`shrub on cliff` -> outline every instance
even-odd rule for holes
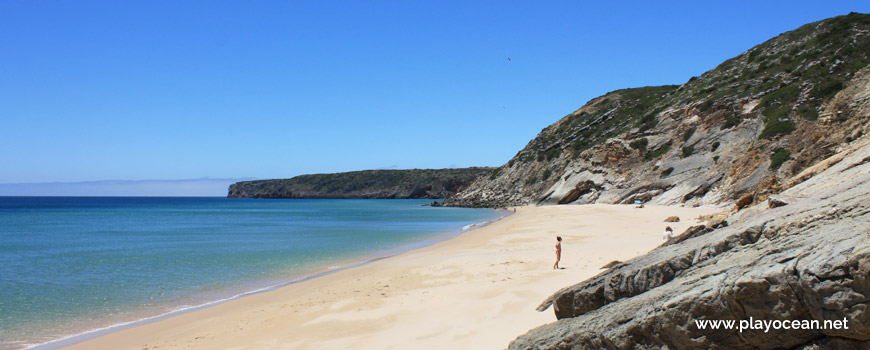
[[[655,150],[647,154],[645,158],[648,161],[654,159],[670,150],[671,144],[672,143],[668,142]]]
[[[770,169],[775,170],[779,168],[784,162],[790,159],[790,153],[787,149],[781,148],[777,148],[771,156],[771,162]]]
[[[682,158],[685,158],[689,156],[694,153],[694,147],[693,145],[689,145],[682,148]]]
[[[631,148],[642,151],[646,149],[648,145],[648,139],[646,138],[642,138],[634,141],[633,141],[629,144]]]

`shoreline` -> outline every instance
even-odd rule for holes
[[[470,231],[481,228],[508,217],[515,213],[501,209],[495,209],[501,216],[495,219],[466,225],[454,231],[449,231],[434,237],[407,244],[407,245],[378,252],[359,261],[347,261],[343,265],[327,267],[323,270],[308,273],[294,277],[274,280],[274,284],[268,281],[261,282],[268,286],[247,290],[242,287],[239,292],[227,297],[208,301],[195,305],[184,305],[166,312],[142,318],[90,329],[80,333],[68,335],[46,342],[35,344],[23,344],[27,350],[43,350],[69,347],[90,340],[125,330],[142,326],[205,309],[250,296],[273,291],[289,286],[330,275],[334,273],[367,265],[377,261],[387,259],[453,239]]]
[[[685,220],[672,225],[678,233],[694,223],[695,217],[720,211],[714,208],[649,207],[642,209],[616,205],[583,205],[575,206],[521,207],[515,213],[428,246],[332,271],[296,282],[200,308],[93,336],[43,344],[39,348],[64,346],[93,349],[142,348],[171,346],[187,348],[241,347],[246,348],[401,347],[410,344],[423,348],[456,347],[506,347],[511,340],[531,328],[556,320],[552,313],[540,313],[534,310],[538,303],[558,289],[590,277],[602,271],[599,267],[613,260],[626,260],[658,246],[661,242],[660,227],[665,216],[678,215]],[[562,265],[568,269],[552,270],[553,256],[551,244],[557,233],[566,238]]]

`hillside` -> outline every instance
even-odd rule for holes
[[[491,174],[493,168],[479,167],[446,169],[378,170],[370,170],[340,173],[303,175],[287,179],[262,180],[238,182],[229,187],[228,198],[323,198],[335,199],[339,198],[358,199],[402,199],[425,198],[430,199],[447,198],[467,186],[479,176]]]
[[[544,129],[508,162],[495,170],[495,176],[480,178],[467,189],[447,201],[446,205],[492,207],[533,204],[629,203],[639,200],[655,204],[675,204],[694,205],[729,203],[740,199],[751,204],[760,202],[792,185],[786,180],[837,152],[845,145],[864,134],[870,113],[866,107],[867,96],[860,87],[870,75],[866,67],[870,59],[870,15],[853,13],[802,26],[767,41],[680,85],[635,88],[614,91],[590,101],[584,106]]]
[[[541,132],[490,181],[481,179],[455,198],[452,204],[478,206],[538,203],[629,203],[639,199],[655,204],[726,205],[730,207],[703,225],[694,226],[648,253],[625,262],[617,262],[594,277],[553,293],[537,310],[553,308],[557,321],[534,329],[511,342],[511,349],[867,349],[870,343],[870,315],[866,307],[869,295],[870,247],[867,232],[870,218],[870,69],[867,65],[870,51],[870,15],[854,13],[802,26],[761,44],[682,85],[619,90],[596,99]],[[752,320],[783,324],[800,319],[801,327],[718,328],[703,326],[704,321],[748,322]],[[833,320],[841,321],[840,327],[824,327]]]
[[[538,310],[553,307],[557,321],[534,329],[513,341],[509,349],[787,349],[803,350],[870,348],[870,310],[866,307],[870,296],[870,240],[866,229],[870,226],[870,139],[870,135],[860,138],[814,168],[815,175],[779,194],[777,201],[750,206],[725,219],[691,227],[682,234],[646,254],[604,270],[597,276],[560,290],[545,300]],[[743,330],[702,326],[703,322],[716,320],[743,322]],[[792,324],[782,327],[761,327],[756,323],[749,329],[750,319]],[[864,94],[870,97],[870,84],[864,84]],[[837,320],[841,326],[824,325]],[[797,327],[791,321],[802,322]]]

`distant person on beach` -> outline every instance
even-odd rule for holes
[[[669,226],[667,226],[663,234],[663,238],[666,242],[670,240],[673,236],[673,231],[671,227]]]
[[[562,238],[559,236],[557,236],[557,242],[555,246],[556,251],[556,261],[553,268],[555,269],[559,269],[558,265],[560,261],[561,257],[561,244]]]

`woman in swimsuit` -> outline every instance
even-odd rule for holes
[[[555,269],[559,269],[558,265],[560,261],[561,257],[561,244],[562,238],[559,236],[557,236],[557,242],[555,246],[556,250],[556,261],[553,268]]]

